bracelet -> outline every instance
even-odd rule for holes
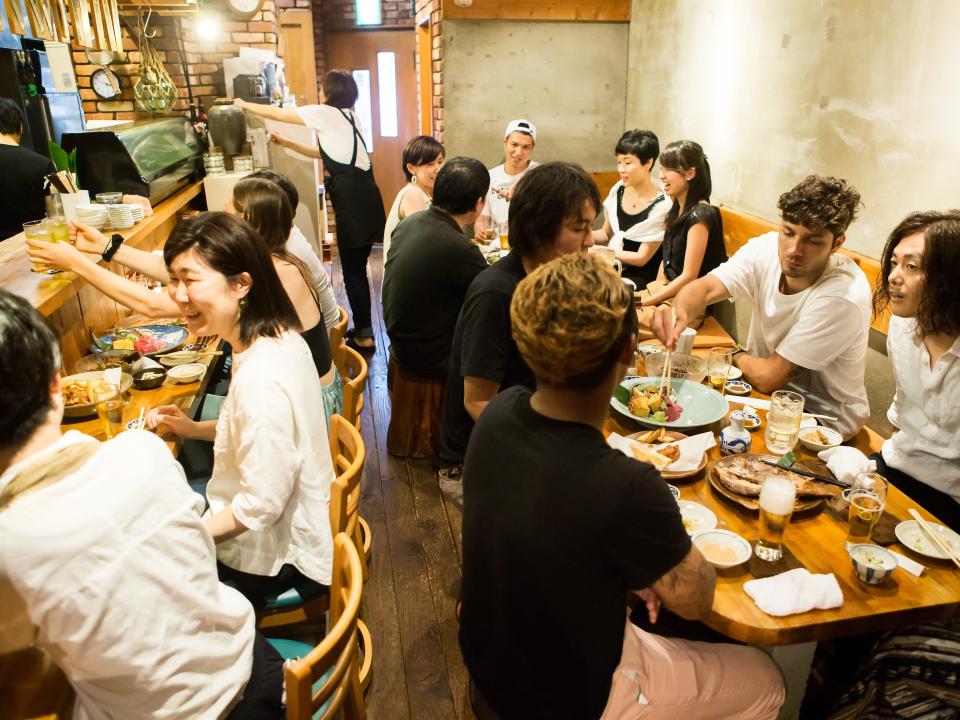
[[[124,241],[123,236],[115,232],[111,237],[108,246],[101,255],[103,261],[110,262],[117,251]]]

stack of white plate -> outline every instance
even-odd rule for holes
[[[131,208],[132,216],[135,223],[141,221],[144,217],[144,209],[141,205],[137,204],[127,204],[127,207]]]
[[[103,227],[107,224],[109,210],[109,206],[98,204],[82,204],[74,206],[77,219],[80,223],[99,229]]]
[[[109,206],[109,215],[110,225],[115,229],[127,229],[132,228],[135,222],[131,206],[132,205],[118,204]]]

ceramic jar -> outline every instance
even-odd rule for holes
[[[723,428],[720,434],[720,447],[721,453],[727,455],[747,453],[750,449],[752,442],[752,438],[750,433],[745,427],[744,423],[747,418],[743,412],[737,411],[730,414],[730,425]]]

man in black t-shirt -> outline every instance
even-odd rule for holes
[[[468,441],[476,419],[498,391],[518,384],[533,389],[534,377],[517,350],[511,335],[509,307],[516,284],[538,265],[565,254],[580,252],[593,244],[591,226],[601,206],[597,186],[580,166],[568,163],[554,162],[538,166],[528,171],[517,184],[510,203],[509,216],[510,254],[477,276],[468,290],[455,328],[444,400],[443,427],[440,444],[434,454],[434,463],[440,470],[441,489],[456,500],[461,494],[459,477]]]
[[[783,679],[770,657],[756,648],[665,639],[626,623],[628,593],[638,594],[654,623],[661,603],[682,617],[695,620],[710,614],[715,589],[716,575],[685,533],[678,506],[655,469],[607,446],[602,430],[612,392],[631,362],[637,338],[632,294],[602,260],[581,253],[557,259],[538,268],[517,285],[510,307],[513,333],[521,355],[536,375],[537,391],[515,386],[498,394],[482,414],[471,437],[464,467],[463,572],[460,642],[465,664],[483,700],[504,720],[625,718],[774,720],[784,699]]]
[[[446,376],[455,324],[467,290],[473,280],[487,265],[479,248],[464,235],[463,228],[473,222],[483,209],[490,175],[481,162],[472,158],[458,157],[448,161],[439,172],[434,185],[432,205],[428,210],[413,214],[400,221],[391,235],[391,255],[385,267],[382,298],[385,323],[396,362],[406,372],[423,377],[442,378]]]
[[[23,117],[16,103],[8,98],[0,98],[0,196],[0,242],[21,232],[23,223],[43,218],[45,213],[44,177],[55,170],[49,158],[19,145],[23,130]]]

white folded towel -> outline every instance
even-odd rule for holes
[[[131,368],[133,372],[139,372],[137,371],[153,368],[162,368],[161,364],[144,355],[142,356],[136,361],[132,363]]]
[[[841,445],[819,452],[818,457],[825,462],[832,473],[839,481],[847,485],[851,485],[858,474],[876,471],[876,462],[867,458],[861,451],[855,448]]]
[[[834,574],[812,574],[802,567],[767,578],[751,580],[744,583],[744,589],[761,610],[771,615],[782,616],[805,612],[814,609],[829,609],[842,606],[843,595]]]

